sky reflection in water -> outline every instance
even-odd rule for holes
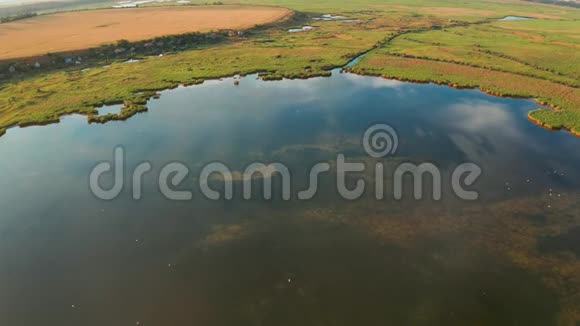
[[[160,99],[149,101],[150,111],[123,122],[88,126],[84,117],[68,116],[58,125],[9,130],[0,140],[2,181],[0,191],[0,324],[25,325],[42,322],[62,325],[168,324],[179,321],[218,325],[262,322],[276,325],[325,323],[338,324],[424,324],[484,321],[493,324],[507,324],[511,319],[538,326],[552,320],[558,308],[554,293],[534,274],[504,258],[467,244],[490,232],[501,239],[506,229],[492,226],[507,219],[529,237],[537,236],[525,214],[552,225],[573,224],[577,209],[570,198],[580,190],[580,140],[563,132],[549,132],[528,122],[525,114],[538,106],[530,100],[491,97],[476,90],[462,90],[335,73],[332,78],[270,82],[257,81],[255,75],[242,78],[239,87],[230,79],[164,91]],[[376,202],[365,199],[352,203],[335,201],[331,196],[304,203],[261,202],[207,202],[198,198],[186,203],[172,203],[159,196],[154,177],[145,177],[144,201],[131,202],[128,188],[116,201],[102,202],[89,195],[88,174],[97,162],[111,159],[115,145],[125,146],[129,168],[147,159],[157,170],[165,163],[179,160],[197,172],[205,162],[221,161],[238,170],[254,160],[285,160],[298,172],[343,150],[349,158],[361,158],[360,136],[373,123],[388,123],[399,132],[399,150],[393,160],[431,161],[446,171],[467,160],[480,164],[485,172],[477,186],[482,196],[482,202],[449,204],[448,192],[443,203],[403,201]],[[545,212],[547,190],[570,197],[552,205],[565,207],[551,215]],[[484,233],[471,228],[467,216],[482,222]],[[492,309],[496,304],[507,308],[502,313]],[[295,174],[296,179],[306,179],[306,174]],[[192,189],[193,176],[185,188]],[[323,192],[332,192],[329,182]],[[451,234],[452,226],[462,230]]]

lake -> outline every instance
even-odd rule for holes
[[[0,188],[0,325],[434,325],[550,325],[577,306],[578,276],[578,242],[569,239],[580,224],[580,140],[568,133],[544,130],[527,120],[527,112],[538,107],[532,100],[493,97],[476,90],[460,90],[437,85],[408,83],[336,72],[329,78],[264,82],[253,75],[239,78],[208,81],[201,85],[167,90],[148,103],[149,111],[122,122],[88,125],[84,116],[65,116],[59,124],[10,130],[0,140],[2,181]],[[370,192],[353,201],[342,199],[336,192],[335,169],[320,178],[318,194],[310,200],[281,199],[279,178],[274,177],[272,200],[239,197],[241,182],[235,182],[233,200],[206,200],[196,186],[200,170],[209,162],[221,162],[237,172],[253,162],[283,162],[292,172],[292,189],[305,189],[312,164],[336,160],[337,154],[375,166],[380,161],[388,170],[405,162],[430,162],[440,169],[444,182],[441,200],[412,198],[411,180],[405,179],[404,199],[376,199]],[[111,202],[95,198],[89,187],[89,173],[99,161],[112,161],[115,147],[124,147],[127,172],[146,160],[154,168],[143,177],[142,199],[132,200],[129,171],[121,194]],[[397,152],[380,160],[367,156],[360,140],[366,129],[375,123],[388,124],[398,135]],[[170,201],[160,193],[157,180],[163,165],[179,161],[191,170],[185,181],[174,188],[193,192],[192,200]],[[463,162],[473,162],[482,168],[482,174],[469,189],[479,192],[478,200],[461,200],[448,188],[451,171]],[[373,179],[373,170],[351,175],[346,182],[351,188],[358,179]],[[111,185],[114,177],[105,174],[102,185]],[[213,179],[212,187],[219,190],[224,183]]]

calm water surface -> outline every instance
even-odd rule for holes
[[[507,16],[499,20],[510,21],[519,21],[532,20],[534,19],[529,17],[515,16]]]
[[[561,312],[576,305],[572,298],[578,293],[578,242],[571,239],[580,224],[579,196],[580,184],[580,140],[564,132],[549,132],[527,121],[526,113],[538,106],[529,100],[490,97],[478,91],[398,82],[335,72],[333,77],[291,81],[261,82],[254,76],[243,77],[238,87],[229,79],[165,91],[149,104],[150,111],[123,122],[88,126],[84,117],[68,116],[58,125],[9,130],[0,140],[0,325],[467,325],[551,325],[568,316]],[[374,200],[371,195],[352,202],[340,200],[334,190],[332,173],[321,180],[321,193],[309,202],[256,199],[208,202],[196,190],[196,174],[206,162],[222,161],[236,171],[255,161],[282,161],[292,169],[295,188],[306,184],[310,165],[332,159],[342,152],[350,159],[369,159],[360,145],[361,134],[373,123],[386,123],[398,130],[399,150],[385,161],[387,165],[405,161],[435,163],[446,176],[458,164],[472,160],[485,171],[473,188],[481,192],[478,202],[461,202],[446,188],[443,200]],[[90,195],[88,173],[97,162],[112,160],[113,149],[120,144],[126,150],[127,170],[146,160],[155,168],[145,176],[143,200],[133,201],[128,186],[115,201],[101,201]],[[178,160],[193,171],[180,189],[194,190],[193,201],[169,202],[157,190],[156,176],[162,165]],[[552,267],[560,268],[569,272],[554,273]]]

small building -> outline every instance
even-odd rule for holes
[[[73,62],[73,58],[71,57],[65,57],[64,60],[65,64],[72,64]]]
[[[36,61],[34,65],[33,65],[35,69],[37,69],[41,68],[41,64],[37,61],[37,63]]]
[[[246,33],[245,32],[240,30],[240,31],[233,30],[229,30],[228,33],[228,35],[229,37],[242,36]]]
[[[124,48],[116,48],[114,51],[115,54],[119,54],[124,52],[127,50]]]

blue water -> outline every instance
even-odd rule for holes
[[[237,87],[230,78],[161,92],[161,97],[148,102],[149,111],[122,122],[88,125],[84,116],[66,116],[59,125],[10,130],[0,141],[1,169],[0,201],[0,325],[162,325],[247,325],[260,324],[278,325],[493,324],[549,325],[558,315],[558,298],[534,271],[528,271],[498,253],[467,245],[470,240],[496,233],[498,239],[513,228],[522,232],[539,228],[536,221],[545,216],[548,228],[576,224],[577,208],[569,203],[580,190],[580,140],[564,132],[552,132],[538,127],[526,119],[527,112],[538,107],[532,100],[493,97],[476,90],[461,90],[429,84],[414,84],[336,72],[329,78],[264,82],[253,76],[242,77]],[[369,160],[361,146],[361,134],[373,123],[387,123],[398,132],[399,149],[387,162],[431,162],[439,166],[446,179],[455,165],[468,161],[481,165],[484,174],[474,187],[482,197],[476,202],[463,202],[447,191],[442,201],[380,200],[365,198],[350,202],[337,198],[332,179],[322,179],[320,194],[309,202],[269,200],[207,202],[196,190],[196,175],[205,163],[220,161],[238,172],[253,161],[283,162],[291,168],[296,186],[306,183],[308,167],[317,162],[332,160],[340,152],[350,160]],[[89,190],[88,174],[98,162],[111,160],[115,146],[124,146],[127,170],[146,160],[154,167],[144,178],[143,199],[132,201],[129,184],[113,202],[96,199]],[[158,193],[157,178],[160,168],[168,162],[180,162],[192,169],[187,181],[176,188],[194,191],[193,201],[171,202]],[[505,226],[487,230],[488,222],[463,232],[447,228],[464,225],[465,219],[502,221]],[[118,110],[118,106],[98,110],[101,114]],[[457,223],[441,224],[456,217]]]
[[[105,106],[98,108],[97,108],[99,117],[100,116],[103,116],[109,114],[119,114],[123,106],[122,104],[120,105],[115,105]]]
[[[507,16],[498,20],[511,21],[519,21],[532,20],[534,19],[529,17],[513,16]]]

